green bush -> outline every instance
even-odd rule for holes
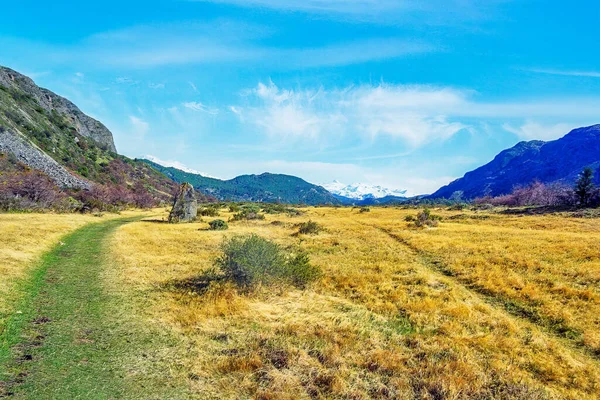
[[[273,204],[267,203],[269,204],[264,204],[262,207],[263,211],[267,214],[279,214],[284,213],[287,211],[287,207],[281,204]]]
[[[219,215],[219,211],[217,207],[216,207],[208,206],[210,207],[205,207],[198,210],[198,216],[214,217],[218,217]]]
[[[320,233],[322,231],[324,231],[324,227],[316,222],[309,220],[310,221],[299,224],[299,229],[298,233],[303,234],[307,234],[316,235]]]
[[[302,252],[294,255],[285,253],[280,245],[254,234],[249,236],[235,236],[225,241],[222,245],[222,255],[215,261],[215,265],[225,278],[234,282],[239,286],[247,288],[259,285],[267,285],[277,283],[284,283],[291,284],[297,287],[303,287],[320,276],[320,268],[311,265],[308,255]]]
[[[239,212],[233,215],[233,221],[248,220],[264,220],[265,218],[264,214],[260,214],[260,207],[253,205],[243,206]]]
[[[361,207],[359,211],[360,213],[364,213],[369,212],[371,211],[370,207]]]
[[[241,209],[239,205],[235,204],[231,204],[230,206],[229,204],[229,211],[235,213],[239,212]]]
[[[228,225],[226,221],[219,219],[217,219],[210,222],[209,223],[210,230],[226,230],[228,229]]]
[[[433,227],[437,226],[439,222],[442,218],[439,216],[431,214],[431,211],[426,207],[424,210],[417,214],[416,218],[414,221],[414,225],[418,227],[423,227],[427,226],[429,227]]]

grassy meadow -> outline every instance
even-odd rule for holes
[[[229,231],[208,231],[209,216],[197,223],[172,225],[163,222],[167,212],[157,212],[151,218],[121,226],[110,240],[114,265],[106,281],[128,293],[143,320],[175,336],[177,357],[168,361],[170,373],[199,398],[258,399],[346,398],[455,399],[463,398],[592,399],[600,394],[600,219],[578,219],[559,215],[517,216],[489,212],[432,210],[444,219],[436,228],[414,228],[404,219],[417,209],[373,208],[368,213],[349,208],[305,208],[303,216],[267,215],[265,220],[229,222]],[[244,292],[225,282],[208,284],[201,276],[211,269],[225,237],[255,233],[287,248],[307,251],[313,264],[322,268],[322,277],[304,289],[276,286]],[[298,222],[316,221],[327,229],[317,235],[298,234]],[[221,208],[219,218],[228,220],[233,214]]]

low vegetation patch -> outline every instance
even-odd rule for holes
[[[310,264],[309,256],[302,251],[295,254],[286,252],[280,245],[254,234],[247,236],[235,236],[225,241],[221,246],[222,254],[215,262],[215,266],[227,279],[244,288],[249,288],[261,285],[269,285],[279,283],[289,284],[299,287],[304,287],[319,277],[321,273],[319,268]]]
[[[299,224],[299,229],[298,233],[300,234],[311,235],[317,235],[326,229],[319,223],[309,220],[310,221]]]
[[[303,212],[295,208],[280,204],[275,204],[267,203],[262,206],[263,212],[267,214],[286,214],[291,217],[295,216],[299,216],[303,214]]]
[[[248,205],[242,206],[239,212],[233,215],[233,221],[250,220],[265,220],[265,215],[260,213],[260,207],[256,205],[252,204]]]
[[[218,217],[219,215],[219,210],[218,206],[207,206],[209,207],[204,207],[198,210],[198,216],[214,217]]]
[[[217,219],[210,222],[209,223],[210,230],[226,230],[228,229],[228,225],[226,221],[219,219]]]
[[[439,222],[442,218],[442,217],[435,215],[431,213],[430,209],[425,208],[414,217],[410,215],[405,218],[406,222],[411,222],[414,226],[419,227],[434,227],[438,226]]]
[[[371,211],[370,207],[361,207],[359,211],[360,213],[364,213],[369,212]]]

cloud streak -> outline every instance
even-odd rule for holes
[[[527,70],[536,73],[543,74],[561,76],[583,77],[600,78],[600,72],[596,71],[589,71],[567,70],[545,69],[532,68]]]
[[[216,115],[219,113],[219,109],[209,107],[200,102],[183,102],[182,106],[193,111],[198,111],[206,113],[212,115]]]
[[[498,6],[508,1],[504,0],[430,0],[426,2],[415,0],[187,0],[191,2],[221,4],[249,8],[257,8],[270,9],[283,12],[297,12],[331,18],[364,22],[374,22],[388,24],[397,24],[401,22],[410,22],[422,25],[453,25],[460,21],[471,21],[488,19]]]
[[[312,47],[277,47],[264,45],[261,40],[271,34],[266,28],[228,21],[201,24],[185,23],[178,25],[142,25],[119,30],[95,34],[71,45],[50,44],[0,36],[0,48],[17,48],[25,56],[44,58],[48,64],[65,65],[87,63],[95,68],[127,68],[134,69],[170,66],[242,63],[259,67],[276,65],[283,69],[298,69],[341,66],[406,57],[439,51],[435,46],[422,42],[394,37],[382,37],[323,44]]]

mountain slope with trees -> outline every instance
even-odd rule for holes
[[[223,180],[205,177],[200,175],[187,172],[171,167],[166,167],[151,161],[143,159],[143,162],[177,182],[189,182],[199,191],[225,201],[243,201],[317,205],[325,204],[336,205],[342,203],[323,187],[311,184],[297,177],[287,175],[266,173],[258,175],[242,175],[230,180]]]

